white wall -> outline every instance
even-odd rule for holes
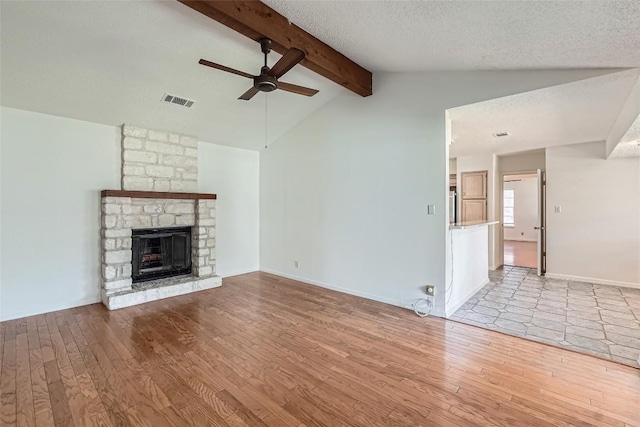
[[[640,158],[617,159],[605,160],[605,142],[549,148],[546,153],[547,183],[547,275],[552,277],[559,276],[597,282],[640,286]],[[554,206],[561,206],[561,213],[554,213]]]
[[[117,128],[7,108],[3,107],[0,113],[2,117],[1,141],[2,157],[1,171],[2,179],[1,195],[2,201],[2,269],[0,279],[0,320],[4,320],[96,302],[100,300],[99,290],[100,189],[119,188],[119,138]]]
[[[542,72],[489,72],[377,73],[374,77],[374,95],[363,99],[351,94],[341,95],[304,120],[261,153],[260,180],[260,267],[264,270],[402,306],[424,295],[421,291],[426,284],[436,284],[436,312],[443,315],[446,274],[446,243],[448,224],[448,146],[445,142],[445,110],[453,107],[579,79],[591,73],[579,71],[546,71]],[[436,204],[435,216],[426,215],[428,204]],[[299,268],[294,267],[294,260],[299,261]]]
[[[0,285],[0,320],[11,319],[100,301],[99,290],[100,189],[120,189],[120,128],[1,107],[1,206],[0,227],[2,231]],[[224,276],[258,269],[259,153],[200,142],[199,191],[217,193],[219,197],[217,211],[217,241],[218,273]]]
[[[538,238],[538,232],[533,228],[537,226],[538,220],[538,182],[537,178],[523,178],[518,181],[504,181],[504,189],[514,189],[514,219],[515,227],[504,227],[504,239],[509,240],[537,242]]]
[[[524,152],[515,154],[499,156],[499,170],[504,173],[509,172],[532,172],[538,169],[545,170],[545,150],[534,150],[536,151]]]
[[[489,282],[488,272],[489,254],[486,249],[488,245],[488,240],[491,230],[495,226],[480,226],[467,229],[455,229],[451,231],[453,279],[448,283],[445,300],[445,315],[449,317],[480,289]]]
[[[216,239],[217,265],[217,274],[224,277],[258,270],[259,254],[259,152],[200,142],[199,147],[199,191],[217,194],[216,211],[217,235]]]

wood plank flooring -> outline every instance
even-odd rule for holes
[[[504,264],[508,266],[514,266],[528,268],[537,268],[538,256],[538,251],[537,242],[529,242],[508,240],[504,240]]]
[[[0,426],[270,426],[275,427],[489,425],[512,426],[640,426],[640,370],[487,330],[437,318],[419,318],[409,311],[263,273],[253,273],[224,280],[223,287],[111,312],[98,304],[0,323]]]

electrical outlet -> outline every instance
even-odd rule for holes
[[[432,285],[427,285],[425,288],[425,293],[430,296],[434,296],[435,294],[435,287]]]
[[[297,268],[299,267],[299,263],[296,259],[294,262],[294,267]]]

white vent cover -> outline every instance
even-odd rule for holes
[[[507,132],[498,132],[493,134],[493,137],[497,138],[504,137],[508,136],[510,134]]]
[[[189,108],[193,105],[195,101],[165,93],[162,99],[163,102],[165,102],[178,105]]]

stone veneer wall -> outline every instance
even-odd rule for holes
[[[215,200],[194,200],[154,199],[122,197],[102,197],[102,299],[107,307],[114,308],[150,301],[147,294],[141,302],[141,295],[134,295],[131,276],[132,272],[132,230],[157,227],[192,226],[192,260],[194,283],[209,278],[218,278],[215,274],[216,218]],[[209,287],[219,286],[219,281],[207,281],[207,286],[195,283],[199,290]],[[158,295],[156,299],[169,295]],[[185,293],[182,285],[182,291],[176,294]]]
[[[125,124],[122,129],[122,190],[152,191],[167,192],[197,192],[198,164],[198,140],[193,137],[171,133],[145,129]]]
[[[101,210],[102,216],[101,238],[102,261],[101,274],[103,303],[110,309],[119,308],[167,297],[220,286],[222,281],[216,274],[216,218],[215,199],[178,199],[115,197],[103,197]],[[122,190],[137,191],[178,192],[197,192],[198,164],[198,141],[194,137],[145,129],[125,124],[122,128]],[[192,226],[192,277],[162,279],[154,282],[144,282],[138,286],[132,285],[132,229],[169,227],[174,226]]]

